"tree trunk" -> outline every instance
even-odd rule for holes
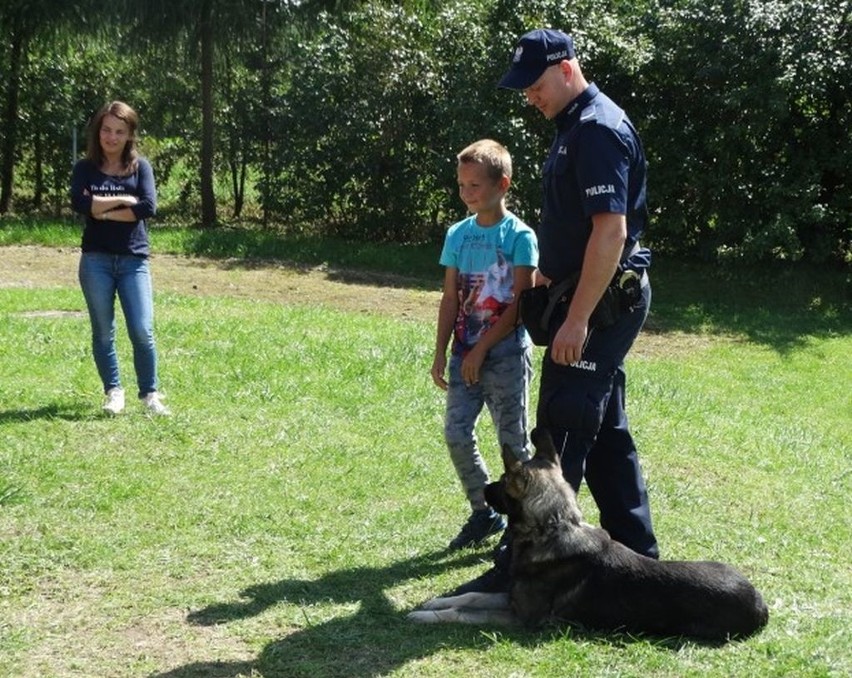
[[[233,217],[237,219],[240,218],[244,203],[247,166],[244,156],[239,159],[231,159],[229,162],[231,174],[232,190],[234,201]],[[235,158],[238,155],[234,154]]]
[[[202,130],[200,180],[201,197],[202,227],[214,227],[217,221],[215,197],[213,183],[214,125],[213,102],[213,51],[214,47],[213,24],[213,0],[203,0],[201,8],[200,33],[201,47]]]
[[[21,72],[25,50],[26,38],[21,30],[12,30],[9,59],[9,80],[7,86],[7,95],[3,125],[5,130],[2,154],[2,166],[0,166],[0,214],[5,214],[10,210],[12,203],[13,182],[17,141],[19,93]]]

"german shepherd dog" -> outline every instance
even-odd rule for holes
[[[421,623],[457,622],[475,624],[522,624],[533,627],[548,623],[572,623],[593,629],[642,633],[666,637],[688,636],[717,642],[753,634],[768,622],[768,610],[758,591],[743,575],[729,565],[716,562],[660,561],[637,554],[611,538],[607,532],[583,522],[573,490],[562,475],[559,456],[549,433],[541,428],[531,432],[536,454],[530,461],[522,463],[507,449],[503,450],[504,475],[486,488],[486,499],[497,511],[507,514],[512,547],[510,593],[467,593],[459,596],[433,599],[407,617]]]

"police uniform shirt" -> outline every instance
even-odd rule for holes
[[[628,244],[638,241],[647,221],[645,197],[646,161],[639,137],[625,113],[594,84],[590,85],[555,118],[557,133],[543,169],[544,198],[538,233],[540,252],[539,268],[546,277],[558,282],[580,270],[591,229],[593,215],[606,212],[624,214],[627,218]]]

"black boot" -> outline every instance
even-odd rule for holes
[[[471,592],[494,593],[508,593],[511,588],[511,578],[510,571],[512,551],[510,534],[507,530],[502,536],[500,541],[494,550],[492,556],[494,564],[491,568],[479,576],[461,585],[452,591],[448,596],[455,596]]]

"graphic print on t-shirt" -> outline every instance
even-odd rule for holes
[[[475,344],[479,339],[499,318],[502,313],[513,300],[513,269],[506,259],[501,249],[497,248],[496,259],[489,264],[485,270],[459,273],[458,282],[460,308],[455,327],[456,339],[461,345],[469,347]]]
[[[128,188],[120,183],[107,178],[99,183],[92,182],[88,187],[89,193],[94,196],[108,197],[112,197],[128,195]]]

